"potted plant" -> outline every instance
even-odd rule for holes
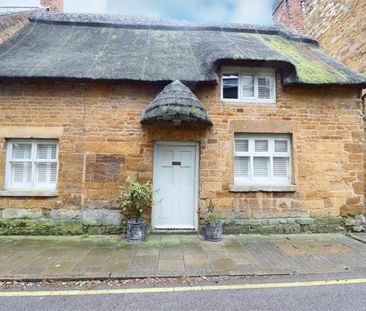
[[[127,224],[127,240],[131,242],[137,242],[145,240],[145,222],[142,216],[146,210],[150,208],[152,203],[152,185],[150,181],[143,184],[140,183],[132,177],[126,176],[127,189],[125,190],[122,189],[120,193],[119,200],[121,205],[124,216],[128,219]]]
[[[220,215],[214,212],[214,206],[211,200],[210,201],[208,207],[208,211],[205,216],[204,221],[205,225],[204,230],[205,239],[209,241],[213,241],[217,242],[222,240],[222,221]]]

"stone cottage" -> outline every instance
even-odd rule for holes
[[[148,216],[152,230],[198,230],[210,199],[224,221],[226,232],[328,232],[346,228],[358,230],[363,220],[364,204],[363,125],[360,89],[366,86],[366,77],[337,62],[320,50],[316,40],[281,28],[240,25],[210,25],[158,19],[79,14],[45,13],[32,15],[28,24],[14,37],[0,46],[0,234],[49,234],[102,233],[120,232],[122,215],[115,200],[127,174],[141,181],[152,180],[156,191],[152,209]]]

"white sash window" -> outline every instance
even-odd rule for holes
[[[54,140],[39,140],[30,139],[26,140],[8,140],[7,145],[7,152],[6,175],[5,181],[6,189],[11,190],[40,190],[44,189],[49,190],[56,189],[58,166],[58,142]]]
[[[276,101],[275,82],[275,73],[274,69],[266,68],[246,68],[224,67],[222,77],[222,100],[232,102],[269,103],[273,103]]]
[[[247,134],[235,134],[234,162],[234,183],[237,185],[291,185],[291,140],[289,135]]]

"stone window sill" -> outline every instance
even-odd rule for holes
[[[240,185],[230,185],[230,192],[295,192],[296,190],[296,186],[294,185],[280,186],[260,186]]]
[[[7,190],[3,190],[1,191],[0,192],[0,197],[57,197],[57,195],[58,195],[56,191],[49,190],[39,191],[27,191]]]

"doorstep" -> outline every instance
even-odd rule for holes
[[[198,230],[194,229],[153,229],[149,232],[152,234],[198,234]]]

